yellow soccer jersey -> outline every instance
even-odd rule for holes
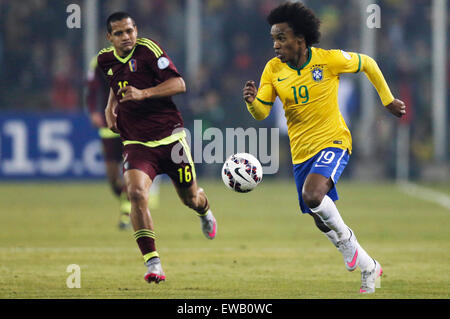
[[[339,73],[355,73],[364,71],[377,90],[384,106],[390,104],[394,99],[375,61],[366,55],[338,50],[327,50],[311,47],[309,51],[309,58],[302,67],[297,68],[287,63],[283,63],[277,58],[270,59],[263,72],[255,101],[251,104],[247,104],[248,109],[254,118],[261,120],[268,116],[277,95],[282,101],[287,123],[293,163],[296,164],[304,162],[324,148],[331,147],[346,149],[351,153],[352,145],[352,140],[350,132],[339,110],[338,99]]]

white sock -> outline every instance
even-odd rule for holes
[[[334,230],[330,230],[329,232],[324,233],[325,235],[331,242],[336,248],[337,246],[337,244],[339,240],[337,235],[335,231]]]
[[[328,228],[335,231],[339,241],[349,238],[350,232],[345,224],[342,219],[336,206],[333,201],[329,196],[325,195],[320,205],[314,208],[311,208],[311,211],[319,216]]]
[[[358,242],[358,267],[359,265],[361,271],[372,271],[375,266],[374,260],[373,260],[361,246]]]
[[[361,246],[358,242],[358,265],[361,271],[372,271],[375,266],[375,264],[372,258],[368,254]],[[337,235],[335,231],[333,230],[328,231],[330,232],[324,233],[326,236],[335,247],[338,247],[338,244],[339,240]]]

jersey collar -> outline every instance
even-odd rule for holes
[[[308,47],[308,58],[306,62],[299,68],[297,68],[288,62],[287,63],[288,66],[293,69],[297,71],[297,72],[299,76],[301,72],[300,72],[310,61],[312,57],[312,52],[311,47]]]
[[[118,55],[115,49],[114,50],[114,55],[118,61],[119,60],[121,63],[125,64],[130,59],[133,54],[135,50],[137,45],[135,45],[132,50],[127,56],[123,58]]]

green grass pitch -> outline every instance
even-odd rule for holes
[[[351,273],[345,270],[341,255],[315,227],[312,218],[299,213],[294,182],[267,179],[251,193],[240,194],[227,190],[221,182],[200,181],[200,185],[205,188],[218,223],[218,236],[212,241],[203,238],[198,218],[178,200],[170,182],[161,185],[160,207],[152,211],[157,235],[157,246],[167,278],[166,283],[148,285],[143,279],[145,268],[131,231],[119,231],[116,226],[118,219],[118,205],[105,182],[92,183],[0,184],[0,298],[152,298],[157,299],[188,298],[269,298],[273,299],[344,298],[449,298],[450,286],[450,211],[436,204],[419,199],[399,191],[395,184],[378,184],[341,182],[338,187],[341,199],[337,203],[345,221],[355,232],[361,245],[382,264],[384,271],[380,289],[373,295],[359,295],[360,275],[359,269]],[[69,264],[78,264],[81,270],[81,288],[68,288],[65,281],[70,274],[66,270]],[[440,191],[450,194],[448,185],[437,187]]]

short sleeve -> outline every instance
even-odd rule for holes
[[[140,38],[137,43],[147,48],[146,61],[150,68],[154,73],[159,80],[163,82],[173,77],[181,77],[181,76],[173,62],[160,46],[155,41],[148,39],[144,38]]]
[[[173,77],[181,77],[181,76],[171,59],[164,53],[164,54],[159,57],[160,58],[155,58],[150,64],[150,66],[155,73],[161,81],[165,81]]]

